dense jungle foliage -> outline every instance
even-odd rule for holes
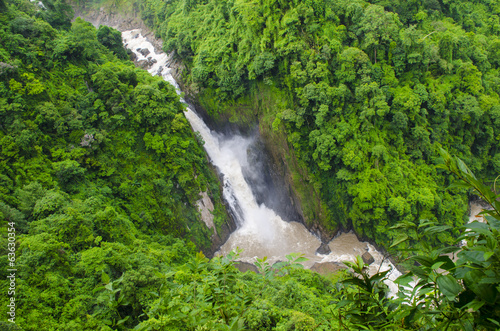
[[[184,106],[172,86],[161,79],[135,68],[122,45],[121,33],[106,27],[95,28],[90,24],[78,19],[71,25],[73,12],[70,6],[60,1],[38,4],[27,1],[1,1],[0,17],[0,215],[3,237],[7,235],[6,223],[14,223],[18,241],[17,249],[19,317],[17,321],[27,329],[51,330],[56,328],[78,330],[84,327],[66,325],[64,320],[86,319],[90,307],[104,304],[91,293],[105,272],[113,280],[130,269],[130,289],[135,283],[146,282],[153,269],[184,258],[196,250],[193,240],[199,249],[210,250],[213,230],[206,228],[195,205],[201,191],[208,191],[215,202],[214,220],[218,227],[227,221],[216,175],[209,167],[203,149],[183,115]],[[2,239],[1,265],[7,266],[7,237]],[[2,321],[6,315],[6,305],[1,304]],[[8,274],[2,266],[0,273],[3,281]],[[3,283],[2,292],[7,293]]]
[[[209,169],[201,148],[182,114],[183,108],[173,88],[158,78],[136,68],[127,60],[117,31],[106,27],[95,28],[79,19],[70,24],[71,9],[61,1],[37,3],[21,0],[0,0],[0,208],[1,231],[0,248],[1,282],[0,329],[5,330],[346,330],[370,329],[409,330],[487,330],[499,327],[500,233],[499,196],[478,181],[462,161],[442,153],[443,168],[461,179],[495,209],[486,216],[487,223],[473,223],[459,240],[466,240],[465,247],[450,246],[435,251],[424,239],[445,233],[451,227],[428,221],[398,223],[406,235],[394,242],[392,246],[404,249],[406,241],[418,242],[419,254],[408,261],[408,272],[396,282],[405,286],[418,275],[418,283],[413,290],[402,287],[396,298],[388,299],[384,282],[385,272],[368,277],[361,259],[349,265],[353,273],[340,273],[327,278],[301,268],[302,256],[290,254],[285,261],[271,266],[263,259],[257,262],[259,274],[238,272],[233,265],[238,252],[208,261],[189,239],[194,237],[201,246],[211,232],[203,227],[194,204],[200,191],[209,190],[220,209],[219,188]],[[15,323],[8,322],[7,292],[10,285],[7,268],[12,261],[8,243],[14,232],[16,240]],[[216,224],[224,223],[224,212],[216,209]],[[455,262],[442,253],[457,253]]]
[[[305,204],[306,221],[321,221],[329,228],[352,225],[356,232],[386,246],[399,232],[390,226],[402,221],[415,223],[424,218],[457,228],[464,224],[467,198],[460,190],[448,189],[449,175],[434,167],[439,158],[438,145],[461,158],[485,180],[492,180],[500,170],[500,82],[499,78],[500,52],[500,3],[495,0],[464,1],[454,0],[399,1],[327,0],[286,1],[276,0],[249,1],[245,0],[143,0],[135,2],[142,11],[142,17],[163,38],[165,51],[174,50],[187,66],[184,79],[214,118],[228,112],[234,121],[248,121],[248,113],[257,110],[262,131],[274,129],[274,136],[287,135],[286,155],[292,153],[307,170],[306,181],[312,185],[323,206],[314,209]],[[458,232],[449,231],[432,240],[436,243],[451,243]],[[296,188],[302,185],[299,180],[294,180]]]

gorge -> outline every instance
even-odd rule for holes
[[[499,12],[494,2],[453,0],[435,3],[328,0],[296,1],[84,0],[74,4],[78,18],[64,0],[0,0],[0,222],[0,265],[0,288],[8,289],[11,272],[15,272],[15,292],[7,293],[15,304],[15,320],[6,320],[10,307],[0,304],[0,330],[162,331],[241,330],[311,331],[354,330],[495,330],[500,319],[500,197],[496,191],[499,162],[499,138],[498,30],[495,23]],[[367,252],[376,260],[369,266],[356,256]],[[388,262],[381,253],[386,248],[392,255]],[[389,274],[392,261],[398,261],[398,269]],[[260,272],[245,272],[253,263]]]
[[[259,158],[248,158],[250,147],[258,137],[244,137],[237,134],[227,135],[219,134],[209,129],[200,117],[195,113],[190,105],[186,103],[187,107],[185,114],[195,132],[199,132],[204,142],[204,147],[211,161],[221,173],[224,197],[238,226],[236,230],[222,246],[217,254],[227,254],[238,247],[243,250],[239,257],[240,261],[251,263],[256,262],[255,258],[267,257],[270,264],[285,260],[285,256],[291,253],[301,253],[310,260],[303,263],[307,267],[311,267],[316,263],[354,261],[356,256],[368,251],[374,256],[375,262],[369,267],[372,275],[379,271],[384,271],[394,267],[381,253],[377,252],[373,246],[366,242],[359,242],[354,234],[342,233],[328,243],[332,253],[324,255],[315,253],[321,243],[320,239],[308,231],[303,224],[296,222],[287,222],[266,206],[266,202],[259,205],[243,173],[245,168],[248,177],[257,177],[263,174],[262,169],[258,169]],[[141,34],[141,30],[130,30],[121,32],[125,46],[135,54],[137,63],[150,63],[148,70],[152,75],[159,75],[176,87],[179,94],[181,93],[178,85],[170,72],[169,63],[171,59],[168,55],[158,50]],[[401,274],[395,269],[390,275],[390,279],[395,279]]]

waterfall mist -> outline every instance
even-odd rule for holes
[[[393,280],[401,274],[371,245],[365,242],[360,242],[353,233],[342,234],[332,240],[328,245],[332,251],[327,255],[316,254],[316,250],[320,245],[320,239],[308,231],[303,224],[293,221],[293,215],[287,223],[279,216],[287,214],[286,192],[278,186],[272,184],[272,178],[267,170],[270,164],[262,150],[257,134],[246,137],[236,134],[220,134],[209,129],[202,119],[194,111],[188,104],[185,115],[195,132],[199,132],[204,141],[204,147],[211,161],[221,174],[223,182],[223,196],[236,220],[238,227],[221,247],[218,254],[226,254],[237,247],[244,249],[238,260],[253,263],[258,258],[268,257],[271,263],[285,259],[285,255],[294,252],[302,253],[310,260],[302,264],[310,268],[315,262],[333,262],[354,261],[356,256],[368,251],[376,260],[370,267],[370,274],[393,268],[388,278]],[[164,53],[158,54],[152,45],[140,34],[140,30],[124,31],[122,36],[127,47],[135,53],[138,60],[150,62],[149,72],[155,75],[159,75],[176,87],[180,95],[180,90],[170,72],[168,56]],[[396,289],[395,283],[390,282],[393,294]],[[147,48],[149,52],[139,52]],[[148,53],[148,59],[142,54]]]

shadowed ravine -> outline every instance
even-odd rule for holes
[[[224,197],[238,223],[238,228],[221,247],[218,254],[225,254],[238,247],[243,250],[239,259],[243,261],[253,263],[257,257],[261,258],[267,256],[271,263],[281,260],[285,260],[285,255],[294,252],[302,253],[310,260],[303,264],[310,268],[315,262],[332,262],[353,261],[356,255],[361,255],[368,250],[376,260],[370,267],[371,274],[377,271],[383,261],[382,270],[393,267],[391,263],[383,260],[383,256],[371,245],[365,242],[360,242],[355,235],[351,233],[339,235],[328,244],[332,252],[328,255],[314,254],[321,243],[320,239],[309,232],[302,223],[294,222],[285,222],[271,209],[266,206],[266,201],[258,203],[245,177],[250,178],[259,176],[259,167],[253,170],[253,163],[259,163],[259,157],[249,157],[249,147],[253,145],[255,137],[243,137],[239,135],[224,135],[211,131],[188,104],[185,114],[194,131],[199,132],[205,142],[204,147],[211,161],[222,175],[224,192]],[[153,46],[140,34],[140,30],[122,32],[125,45],[137,55],[137,60],[146,60],[151,64],[148,72],[160,75],[167,81],[174,85],[180,94],[178,86],[171,74],[168,65],[169,58],[165,53],[157,54]],[[395,269],[389,277],[394,280],[400,273]],[[262,185],[263,181],[249,181]],[[139,50],[148,49],[150,53]]]

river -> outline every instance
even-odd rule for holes
[[[320,239],[308,231],[303,224],[296,222],[286,222],[264,203],[258,204],[250,186],[245,179],[242,168],[252,169],[252,161],[247,152],[256,137],[244,137],[237,134],[225,135],[211,130],[193,110],[188,103],[185,115],[194,130],[199,132],[205,142],[204,147],[211,161],[222,175],[223,179],[223,196],[235,216],[238,227],[220,249],[218,254],[225,254],[238,247],[243,250],[239,257],[240,261],[252,263],[258,258],[267,257],[270,263],[286,260],[285,255],[292,253],[301,253],[310,260],[303,263],[306,268],[310,268],[314,263],[355,261],[356,256],[368,252],[374,257],[375,261],[369,268],[370,274],[389,269],[394,269],[389,275],[390,280],[397,278],[400,274],[388,260],[371,245],[366,242],[360,242],[353,233],[342,233],[328,243],[332,253],[323,255],[315,253],[321,243]],[[162,52],[157,53],[152,44],[143,37],[140,30],[122,31],[122,37],[127,48],[135,53],[138,61],[148,61],[150,65],[148,71],[154,75],[159,75],[176,87],[178,94],[182,93],[171,74],[168,55]],[[395,293],[397,289],[394,283],[390,282],[391,292]]]

